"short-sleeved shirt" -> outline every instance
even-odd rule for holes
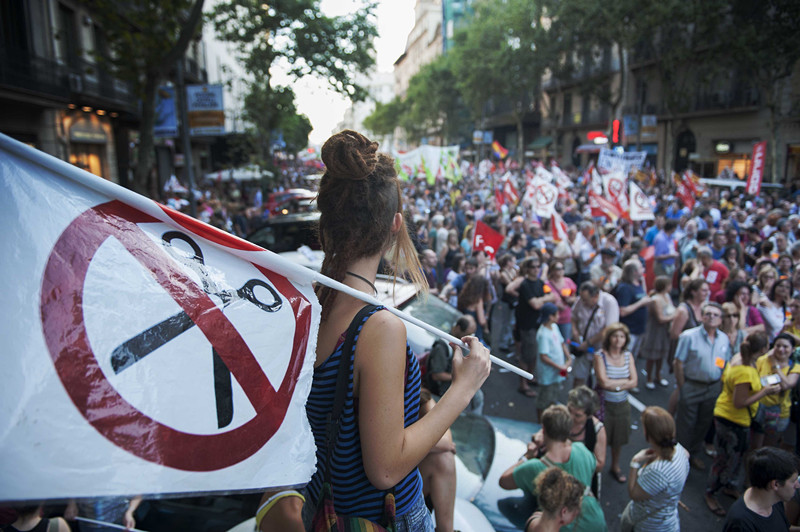
[[[564,340],[558,327],[554,324],[549,328],[544,325],[540,326],[536,335],[539,357],[542,354],[546,355],[554,362],[559,365],[565,364],[565,357],[563,347]],[[549,385],[562,382],[566,379],[559,374],[558,370],[547,364],[542,363],[540,358],[537,368],[538,373],[537,378],[541,385]]]
[[[622,275],[622,270],[619,266],[611,265],[610,272],[606,272],[602,267],[602,264],[595,264],[590,270],[591,280],[601,288],[601,289],[609,291],[617,285]]]
[[[772,514],[768,517],[764,517],[749,509],[746,505],[742,496],[733,503],[728,512],[726,520],[722,530],[724,532],[783,532],[789,530],[789,523],[785,513],[784,505],[782,501],[775,503],[772,507]]]
[[[654,250],[654,254],[656,257],[676,252],[676,243],[672,236],[665,233],[666,232],[660,231],[655,237],[653,241]],[[671,257],[658,260],[664,265],[669,266],[675,263],[675,257]]]
[[[538,298],[544,296],[544,283],[540,280],[531,280],[526,278],[521,284],[518,291],[519,295],[518,304],[516,308],[516,316],[519,329],[524,331],[536,328],[539,324],[539,311],[530,306],[529,301],[532,298]]]
[[[566,324],[571,322],[572,309],[570,305],[566,304],[566,300],[564,298],[575,295],[577,291],[577,287],[571,279],[567,277],[563,277],[561,290],[556,289],[554,285],[549,281],[545,284],[556,294],[556,298],[560,298],[565,307],[559,311],[557,323],[560,324]]]
[[[652,498],[642,501],[634,501],[634,514],[647,516],[636,524],[636,532],[657,532],[676,531],[680,530],[678,511],[678,503],[689,473],[689,457],[682,445],[676,444],[671,460],[656,460],[642,467],[639,471],[637,478],[637,484]]]
[[[781,405],[781,412],[780,417],[785,418],[789,416],[791,404],[791,397],[788,390],[778,394],[766,395],[760,402],[765,406],[772,406]],[[759,377],[763,377],[777,372],[772,367],[773,362],[769,360],[768,353],[758,358],[756,363],[756,367]],[[780,368],[784,375],[795,374],[800,373],[800,365],[790,362],[790,366]]]
[[[732,422],[744,427],[749,427],[758,409],[758,402],[740,409],[734,407],[733,398],[735,387],[740,384],[749,384],[751,394],[760,391],[762,387],[757,370],[749,365],[738,365],[736,366],[727,366],[723,373],[722,380],[722,390],[715,404],[714,415]]]
[[[594,308],[585,305],[579,297],[572,309],[573,315],[573,322],[578,326],[572,330],[577,334],[585,336],[584,340],[595,336],[607,326],[611,324],[619,321],[619,306],[615,298],[610,294],[600,291],[598,302],[598,308],[585,335],[586,326]],[[599,348],[601,343],[599,341],[594,347]]]
[[[574,442],[567,462],[554,464],[559,468],[572,475],[585,486],[590,486],[596,467],[596,457],[580,442]],[[587,532],[606,531],[607,527],[602,509],[596,498],[592,496],[584,496],[579,517],[571,524],[561,528],[561,531],[578,532]],[[531,459],[517,466],[512,473],[516,485],[527,494],[532,496],[536,477],[547,469],[548,465],[539,459]]]
[[[646,296],[644,288],[640,285],[635,285],[628,283],[619,283],[614,291],[614,295],[620,308],[626,307],[635,303]],[[644,305],[626,316],[621,317],[620,321],[628,327],[631,334],[636,335],[644,334],[648,316],[647,306]]]
[[[679,337],[675,353],[675,359],[681,361],[683,365],[683,372],[686,379],[703,383],[712,383],[720,380],[725,364],[730,360],[730,343],[726,334],[718,330],[712,343],[703,325],[683,331]]]
[[[704,273],[703,276],[709,285],[709,289],[711,293],[717,293],[721,288],[723,283],[729,275],[729,271],[726,266],[714,259],[711,265]]]

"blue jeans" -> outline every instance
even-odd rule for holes
[[[435,532],[435,528],[433,522],[431,514],[426,506],[421,493],[417,500],[411,508],[404,514],[396,517],[397,532]]]

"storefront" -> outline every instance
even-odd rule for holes
[[[753,145],[756,140],[723,140],[714,141],[713,149],[716,161],[716,166],[714,175],[729,178],[745,179],[749,175]]]
[[[81,115],[68,118],[68,137],[70,142],[68,160],[72,164],[103,178],[110,179],[108,155],[109,137],[104,123],[99,117],[89,112],[85,112]]]

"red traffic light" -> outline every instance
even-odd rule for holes
[[[620,120],[616,119],[612,121],[612,143],[617,144],[620,142],[621,124]]]

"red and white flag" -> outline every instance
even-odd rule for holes
[[[591,213],[592,217],[606,217],[610,222],[615,222],[622,216],[616,203],[607,199],[603,196],[594,192],[593,190],[589,190],[588,194]]]
[[[630,189],[629,195],[630,201],[630,219],[633,221],[648,220],[654,220],[655,218],[651,202],[641,188],[632,181],[629,183]]]
[[[556,242],[560,242],[568,238],[567,229],[567,225],[562,218],[557,212],[553,212],[551,219],[551,227],[553,240]]]
[[[691,180],[688,176],[682,175],[676,173],[672,175],[677,187],[675,195],[680,201],[684,205],[691,211],[695,204],[697,194]]]
[[[505,180],[503,187],[504,197],[505,195],[505,201],[514,206],[515,206],[519,203],[520,197],[519,192],[511,179],[510,178]]]
[[[315,471],[315,448],[304,408],[311,385],[320,308],[310,284],[318,274],[0,134],[0,201],[6,233],[7,260],[0,262],[0,275],[14,282],[0,305],[4,346],[0,369],[7,378],[0,392],[0,478],[13,480],[0,483],[0,500],[34,500],[158,493],[206,492],[304,484]]]
[[[748,195],[755,196],[759,194],[763,177],[764,166],[766,153],[766,140],[753,145],[752,164],[746,187],[746,191]]]
[[[629,218],[629,200],[627,194],[627,176],[620,172],[612,172],[602,176],[603,178],[605,192],[608,199],[615,203],[620,213],[621,217],[625,218]]]
[[[545,218],[551,216],[555,209],[555,205],[558,198],[558,189],[550,183],[542,179],[534,178],[526,191],[525,198],[532,206],[535,214],[540,217]]]
[[[477,221],[473,241],[473,251],[483,250],[489,258],[493,260],[504,240],[503,235],[490,227],[482,221]]]

